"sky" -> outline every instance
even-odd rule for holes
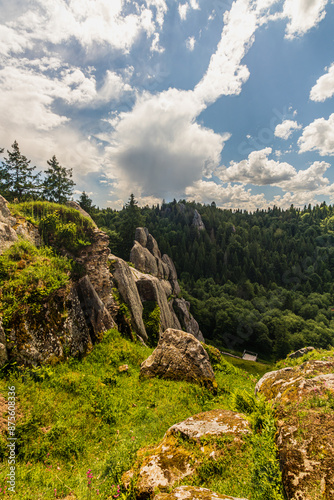
[[[63,167],[72,169],[75,185],[74,200],[85,190],[97,206],[121,209],[133,192],[140,205],[151,205],[175,199],[186,199],[208,204],[214,201],[218,207],[252,211],[275,205],[284,208],[334,201],[334,1],[329,0],[12,0],[0,0],[0,146],[8,150],[16,139],[22,153],[40,170],[46,170],[48,161],[54,154]]]

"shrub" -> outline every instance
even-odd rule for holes
[[[157,303],[153,301],[147,301],[143,303],[143,320],[144,324],[148,337],[150,346],[154,346],[157,345],[159,338],[160,324],[160,309]]]

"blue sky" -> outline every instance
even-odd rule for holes
[[[322,202],[334,203],[334,50],[334,3],[326,0],[143,0],[14,0],[5,3],[0,1],[0,146],[7,148],[17,139],[21,150],[41,170],[48,168],[46,162],[55,154],[62,166],[73,169],[77,198],[84,189],[99,207],[121,208],[132,192],[142,205],[182,198],[207,203],[214,201],[220,207],[253,210],[275,204],[284,208]]]

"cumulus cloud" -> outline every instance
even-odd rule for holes
[[[301,192],[294,193],[288,192],[283,195],[278,195],[274,196],[274,199],[271,205],[279,206],[283,209],[287,209],[291,207],[292,204],[295,207],[303,208],[305,205],[308,206],[308,204],[314,205],[318,202],[313,192],[311,196],[308,191],[299,191]]]
[[[231,10],[224,13],[224,26],[219,44],[215,53],[211,58],[207,72],[195,88],[195,92],[198,97],[208,104],[213,102],[223,95],[236,95],[240,93],[242,85],[249,78],[249,71],[247,67],[241,64],[241,61],[254,41],[254,34],[258,25],[259,19],[247,0],[236,0],[232,5]]]
[[[189,4],[187,3],[183,4],[179,4],[178,6],[178,10],[180,18],[182,21],[186,20],[188,11],[190,8]]]
[[[279,124],[277,125],[274,131],[275,136],[283,139],[287,139],[292,135],[293,131],[297,130],[302,128],[302,126],[295,121],[291,120],[286,120]]]
[[[223,167],[218,168],[215,173],[223,182],[239,182],[247,184],[262,185],[276,184],[282,181],[289,179],[296,174],[296,170],[290,164],[268,159],[268,155],[273,151],[269,147],[259,151],[254,151],[249,154],[248,159],[243,160],[239,163],[231,162],[231,166],[227,168]]]
[[[225,141],[229,138],[229,134],[222,135],[200,126],[194,119],[204,108],[203,104],[196,100],[192,92],[170,89],[157,95],[143,94],[137,101],[132,112],[121,114],[112,137],[112,144],[107,150],[112,170],[119,172],[119,177],[124,180],[127,193],[130,186],[136,185],[141,196],[152,195],[156,197],[171,196],[183,193],[186,186],[201,178],[204,173],[208,175],[208,168],[214,169],[219,163],[221,151]]]
[[[284,180],[276,184],[276,185],[280,187],[286,191],[301,192],[308,192],[320,190],[325,187],[329,185],[329,179],[323,177],[324,173],[330,168],[330,164],[323,161],[315,161],[308,169],[304,170],[300,170],[293,175],[290,179]]]
[[[186,44],[187,48],[189,51],[193,51],[195,46],[196,41],[194,37],[192,37],[194,36],[190,37],[186,40]]]
[[[299,138],[298,143],[300,149],[299,152],[301,153],[309,151],[318,151],[321,156],[334,155],[334,113],[330,115],[328,120],[321,118],[315,120],[304,129],[301,137]]]
[[[323,102],[334,95],[334,62],[323,76],[319,78],[316,83],[312,88],[310,94],[310,99],[317,102]]]
[[[244,186],[240,185],[231,185],[230,183],[226,186],[220,185],[212,181],[197,180],[192,186],[187,187],[185,192],[188,200],[195,200],[199,202],[206,203],[216,202],[217,206],[229,209],[246,209],[250,211],[256,210],[257,208],[264,209],[268,208],[268,204],[263,193],[252,196],[251,189],[246,190]]]
[[[326,15],[325,8],[328,0],[285,0],[283,12],[283,16],[288,18],[288,22],[286,30],[286,38],[291,39],[304,34],[313,27],[317,26]]]

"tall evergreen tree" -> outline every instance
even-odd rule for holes
[[[119,231],[122,241],[121,256],[125,259],[129,259],[130,252],[133,245],[135,233],[135,228],[143,226],[144,220],[137,202],[133,194],[131,194],[128,203],[124,206],[123,211],[122,221],[120,226]]]
[[[92,215],[93,212],[96,207],[97,206],[93,205],[92,199],[89,198],[85,191],[83,191],[78,201],[81,208],[86,211],[89,215]]]
[[[72,169],[67,169],[61,166],[58,161],[55,155],[46,163],[50,166],[45,172],[46,176],[43,183],[43,196],[49,201],[59,203],[64,203],[72,196],[73,192],[73,187],[75,184],[72,179]]]
[[[34,174],[35,166],[30,166],[31,161],[21,154],[17,141],[14,141],[12,147],[12,151],[7,150],[8,158],[4,158],[0,172],[1,176],[0,187],[5,196],[11,201],[16,198],[20,201],[22,201],[32,197],[36,197],[38,193],[40,173]]]

